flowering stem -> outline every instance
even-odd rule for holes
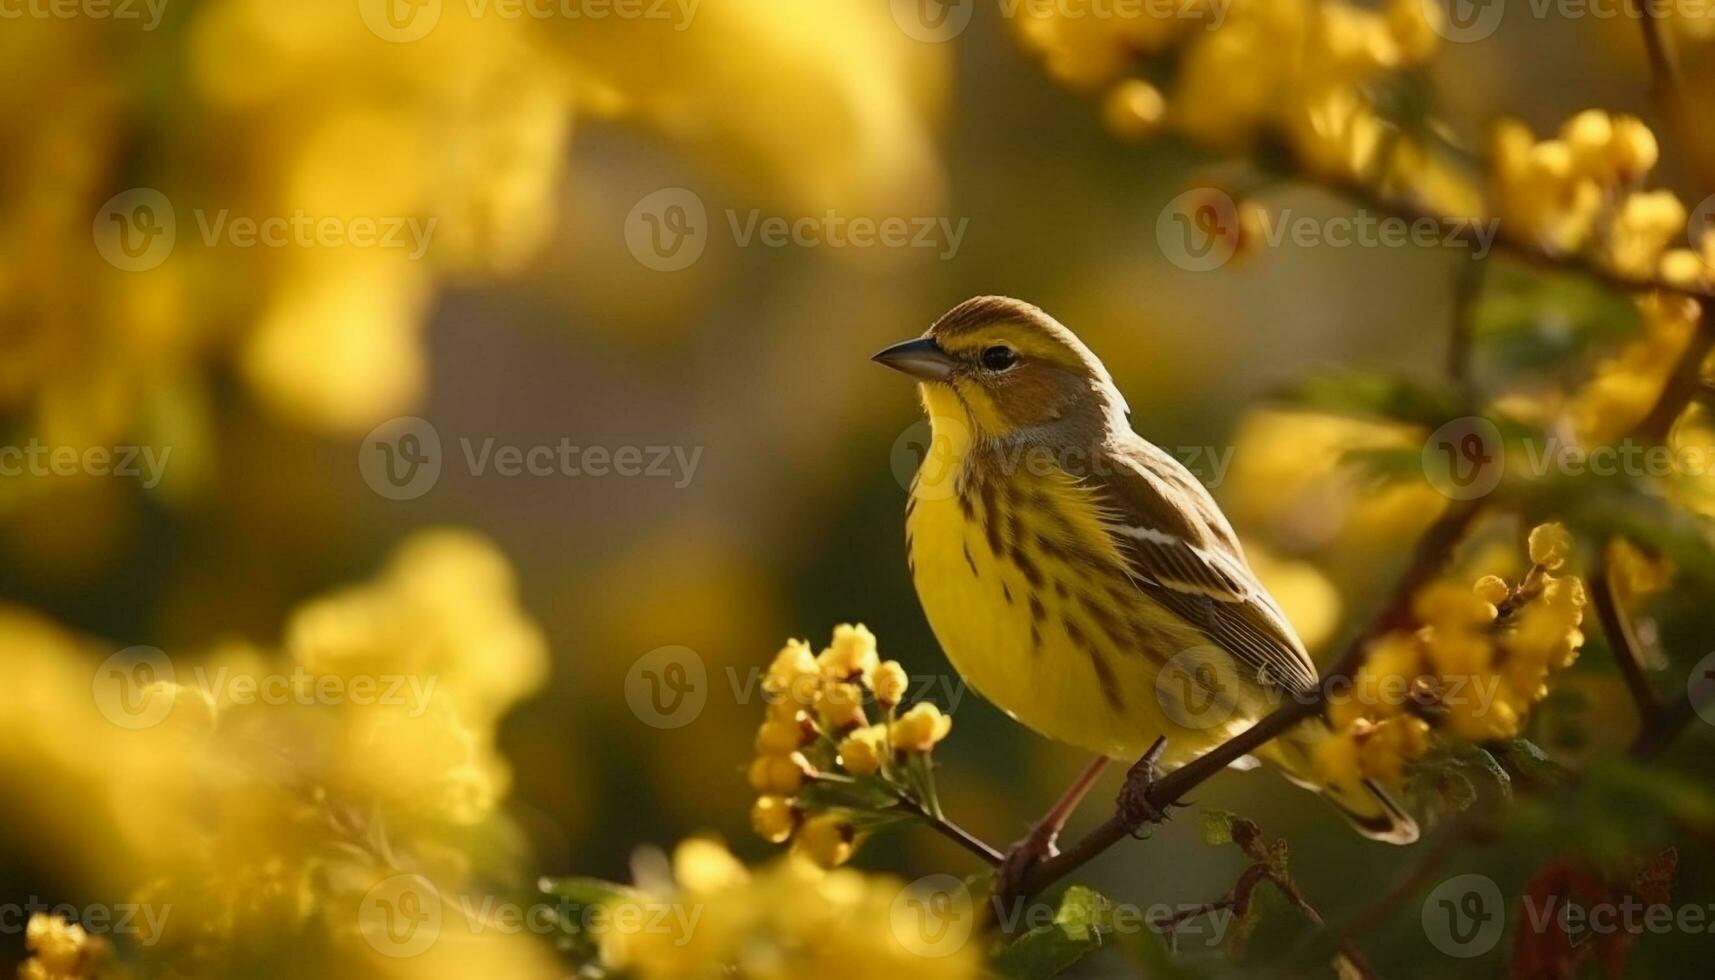
[[[962,847],[991,866],[998,866],[1004,857],[1002,853],[945,817],[931,813],[922,803],[910,795],[894,789],[894,793],[902,808],[910,812],[948,839]]]

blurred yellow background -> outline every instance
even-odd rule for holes
[[[583,6],[345,0],[161,0],[120,15],[28,15],[0,20],[0,415],[5,445],[46,447],[51,463],[0,478],[0,780],[0,902],[170,903],[182,962],[247,975],[557,976],[548,948],[514,935],[394,961],[339,936],[342,917],[311,896],[364,894],[379,855],[396,848],[439,874],[515,879],[572,872],[628,880],[633,849],[712,829],[750,859],[773,850],[749,834],[744,766],[760,709],[755,683],[782,639],[863,621],[958,722],[941,758],[948,811],[990,842],[1010,841],[1084,761],[1021,730],[958,684],[928,633],[903,568],[902,508],[921,428],[912,391],[866,359],[969,295],[997,291],[1037,303],[1079,332],[1112,370],[1144,435],[1190,462],[1258,547],[1258,563],[1311,638],[1324,641],[1381,580],[1375,549],[1429,518],[1421,498],[1291,497],[1285,478],[1321,450],[1313,433],[1271,434],[1246,408],[1306,368],[1332,360],[1416,370],[1439,362],[1456,255],[1397,249],[1268,249],[1219,272],[1187,272],[1161,257],[1155,219],[1209,160],[1178,142],[1131,146],[1105,128],[1099,107],[1041,71],[996,5],[977,3],[968,28],[943,41],[913,37],[890,4],[868,0],[684,0],[596,18]],[[1545,131],[1584,105],[1644,111],[1645,69],[1626,25],[1524,21],[1480,45],[1456,45],[1431,70],[1460,132],[1473,138],[1504,108]],[[294,674],[435,676],[439,695],[402,714],[356,704],[225,705],[189,678]],[[1344,834],[1311,798],[1259,778],[1211,785],[1206,801],[1247,812],[1267,798],[1269,829],[1311,852]],[[137,676],[138,645],[162,650],[179,684],[163,724],[130,731],[103,712],[103,669]],[[665,647],[690,648],[706,700],[690,721],[636,710],[641,660]],[[1159,845],[1148,856],[1149,892],[1202,901],[1226,887],[1237,861]],[[921,831],[876,841],[860,862],[904,874],[972,870],[965,854]],[[151,447],[159,477],[55,473],[52,448]],[[438,478],[400,492],[374,446],[405,431],[439,439]],[[504,450],[577,450],[581,472],[504,475]],[[330,939],[302,957],[264,937],[232,961],[223,940],[267,936],[284,921]],[[1136,892],[1140,854],[1120,848],[1091,874],[1120,894]],[[1278,187],[1265,200],[1307,215],[1347,207],[1317,191]],[[1304,864],[1304,887],[1338,896],[1341,866]],[[891,220],[912,230],[903,243],[861,242]],[[6,931],[0,965],[23,958],[22,936]],[[1188,820],[1158,836],[1192,841]]]

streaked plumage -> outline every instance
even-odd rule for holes
[[[1129,762],[1165,734],[1169,767],[1202,753],[1256,720],[1282,697],[1315,688],[1317,670],[1278,606],[1251,572],[1235,534],[1208,492],[1184,466],[1131,431],[1126,403],[1102,365],[1069,330],[1032,305],[999,297],[978,297],[945,314],[919,341],[893,349],[922,359],[902,369],[918,375],[934,435],[929,455],[914,481],[906,519],[910,570],[931,626],[955,666],[977,691],[1027,726],[1049,737]],[[1400,841],[1415,838],[1415,825],[1372,786],[1319,787],[1369,835]],[[1274,742],[1260,754],[1302,785],[1310,782],[1309,748],[1326,731],[1315,721]]]

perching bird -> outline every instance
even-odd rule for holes
[[[1135,760],[1165,737],[1164,768],[1185,763],[1241,731],[1288,697],[1315,690],[1318,672],[1280,608],[1253,573],[1225,516],[1194,474],[1131,429],[1128,406],[1101,362],[1071,331],[1035,306],[1002,296],[968,299],[941,317],[922,337],[887,348],[874,359],[918,379],[933,437],[914,480],[907,508],[907,552],[914,584],[935,635],[958,672],[985,698],[1042,735],[1115,759]],[[1419,833],[1411,817],[1369,780],[1334,786],[1316,781],[1311,752],[1328,728],[1316,717],[1270,742],[1256,753],[1295,782],[1324,794],[1366,836],[1396,843],[1413,842]],[[1051,849],[1056,827],[1043,828],[1036,847]]]

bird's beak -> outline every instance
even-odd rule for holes
[[[893,345],[874,355],[872,360],[924,381],[939,381],[947,379],[952,373],[953,361],[935,342],[932,338],[924,337]]]

